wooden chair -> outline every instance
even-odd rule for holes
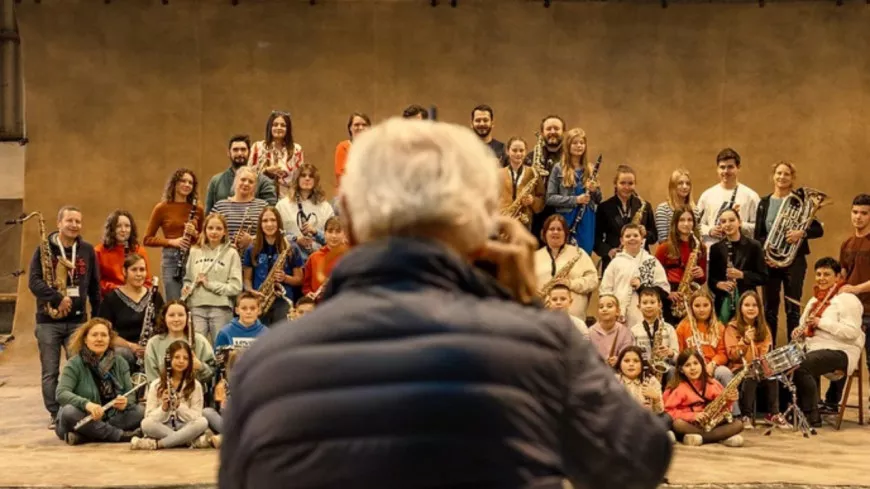
[[[866,360],[863,351],[858,363],[858,368],[851,374],[847,380],[842,398],[840,402],[839,409],[834,427],[837,431],[840,429],[844,416],[846,408],[858,408],[858,425],[864,425],[864,411],[865,407],[864,403],[863,378],[863,367]],[[853,381],[857,381],[858,385],[858,405],[848,405],[848,401]],[[844,372],[836,371],[842,376]]]

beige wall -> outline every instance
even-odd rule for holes
[[[408,103],[438,104],[440,119],[466,123],[471,106],[487,102],[495,107],[499,139],[518,133],[530,139],[542,114],[557,113],[587,130],[591,153],[604,152],[603,178],[609,179],[616,164],[629,163],[638,169],[641,194],[655,204],[665,197],[667,175],[678,165],[691,169],[700,191],[714,182],[714,156],[724,145],[736,148],[745,158],[743,180],[764,195],[768,190],[768,166],[783,157],[798,163],[801,182],[831,192],[836,202],[821,213],[828,235],[814,245],[814,255],[837,252],[839,242],[848,235],[848,204],[854,193],[870,190],[865,168],[870,151],[870,9],[859,3],[837,8],[830,2],[771,4],[762,9],[749,5],[672,5],[669,9],[616,3],[556,3],[549,10],[528,1],[462,1],[460,8],[429,7],[427,2],[346,2],[331,0],[312,8],[306,2],[246,1],[234,8],[225,0],[115,2],[47,1],[19,5],[27,94],[28,145],[24,207],[52,215],[58,206],[71,202],[84,207],[86,238],[97,241],[104,217],[117,206],[130,209],[143,227],[171,169],[189,166],[204,180],[226,167],[225,143],[230,133],[248,132],[260,139],[269,110],[278,108],[292,111],[296,139],[303,145],[307,159],[324,170],[326,186],[331,187],[332,149],[344,136],[347,113],[362,109],[378,120],[398,112]],[[32,321],[32,305],[24,287],[17,321]],[[21,260],[26,261],[35,246],[35,226],[28,227]]]

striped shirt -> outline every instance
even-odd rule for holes
[[[252,235],[256,233],[257,221],[261,211],[268,205],[266,201],[261,199],[256,198],[249,202],[233,202],[228,199],[220,200],[212,207],[212,212],[222,214],[227,221],[227,236],[231,242],[235,237],[244,220],[246,230]]]
[[[673,210],[666,200],[657,206],[655,212],[655,220],[658,242],[661,243],[668,239],[670,223],[673,217],[674,208]],[[694,207],[694,213],[697,221],[700,221],[700,211],[698,207]]]

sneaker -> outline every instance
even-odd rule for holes
[[[674,432],[669,430],[667,433],[668,437],[672,444],[676,443],[676,437]]]
[[[833,405],[826,403],[819,403],[819,415],[835,415],[839,414],[839,406]]]
[[[57,426],[57,420],[56,416],[52,415],[50,418],[50,421],[47,428],[50,430],[56,430]]]
[[[743,439],[742,435],[738,434],[721,441],[720,443],[726,446],[731,447],[742,447],[744,443],[744,439]]]
[[[124,443],[131,442],[133,438],[142,437],[143,435],[141,429],[137,428],[136,430],[130,431],[123,431],[119,441]]]
[[[765,421],[772,426],[776,428],[783,429],[791,429],[792,425],[787,421],[782,414],[774,414],[776,415],[767,414],[765,417]]]
[[[212,436],[211,440],[213,448],[218,449],[220,449],[222,442],[222,435],[218,434],[216,434]]]
[[[130,450],[155,450],[158,448],[156,440],[150,438],[142,437],[133,437],[130,442]]]
[[[82,436],[75,432],[68,432],[65,436],[65,441],[67,445],[74,446],[82,443],[83,441]]]
[[[686,434],[683,438],[682,443],[687,446],[701,446],[703,443],[703,437],[699,434]]]
[[[198,437],[190,443],[190,448],[199,449],[212,448],[210,437],[208,433],[204,433]]]
[[[743,418],[742,416],[743,429],[746,430],[753,430],[755,426],[754,425],[752,418],[748,416],[744,416]]]

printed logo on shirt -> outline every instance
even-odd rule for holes
[[[233,346],[236,348],[249,348],[254,342],[255,338],[233,338]]]

